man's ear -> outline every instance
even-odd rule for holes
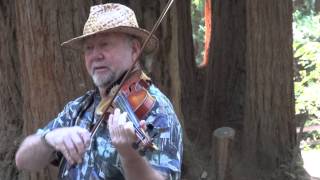
[[[132,55],[134,60],[136,59],[138,55],[141,50],[141,44],[139,40],[137,39],[133,39],[131,44],[132,46]]]

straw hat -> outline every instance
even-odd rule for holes
[[[74,38],[60,44],[65,47],[69,47],[75,49],[81,49],[84,39],[96,34],[107,32],[120,32],[135,36],[143,43],[147,37],[151,33],[144,29],[140,28],[137,22],[135,14],[131,9],[123,5],[115,3],[108,3],[106,4],[96,5],[91,7],[89,16],[84,26],[83,33],[81,36]],[[158,39],[153,35],[148,43],[145,48],[145,52],[149,53],[157,49],[158,45]]]

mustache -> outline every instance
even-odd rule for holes
[[[95,70],[102,69],[106,69],[111,70],[110,65],[105,63],[103,63],[103,64],[98,62],[94,62],[91,67],[92,67],[91,70],[93,74],[95,71]]]

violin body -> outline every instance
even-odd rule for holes
[[[127,119],[132,122],[138,139],[138,141],[132,145],[135,149],[139,149],[139,154],[144,155],[145,151],[150,150],[152,151],[158,149],[153,142],[153,138],[159,133],[151,133],[153,129],[153,125],[148,125],[146,133],[140,126],[139,121],[147,117],[147,114],[151,111],[155,104],[156,100],[151,96],[147,90],[150,84],[150,80],[142,71],[138,71],[133,73],[128,80],[126,80],[122,87],[115,97],[111,104],[110,99],[102,99],[98,107],[97,108],[96,112],[103,115],[113,113],[114,108],[119,108],[123,112],[127,112]],[[112,89],[110,92],[111,96],[113,95]],[[152,134],[152,138],[150,135],[148,134]]]
[[[114,105],[118,108],[123,112],[127,112],[127,119],[132,122],[135,132],[138,138],[138,141],[131,146],[135,149],[139,149],[139,151],[140,155],[144,155],[147,150],[149,150],[153,151],[158,149],[154,143],[153,145],[153,138],[156,136],[153,133],[153,137],[150,137],[149,132],[152,131],[153,127],[149,128],[146,133],[140,126],[139,120],[138,118],[132,109],[127,98],[125,97],[123,92],[120,92],[114,100]]]

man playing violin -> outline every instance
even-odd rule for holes
[[[31,171],[37,171],[51,164],[59,165],[59,179],[95,180],[110,179],[146,180],[175,179],[180,179],[182,155],[182,133],[180,124],[169,100],[151,82],[143,73],[138,65],[134,67],[134,72],[130,73],[132,77],[138,75],[138,83],[142,82],[143,86],[154,100],[153,106],[142,116],[144,120],[140,121],[140,128],[149,131],[145,126],[151,124],[151,132],[156,131],[160,133],[152,139],[153,144],[159,148],[153,151],[145,151],[142,156],[132,145],[137,143],[137,135],[131,122],[127,120],[127,114],[116,107],[102,123],[93,136],[90,131],[101,116],[98,112],[100,102],[109,98],[113,88],[118,85],[124,75],[128,71],[141,50],[141,44],[148,36],[149,32],[139,27],[134,12],[127,7],[119,4],[108,3],[91,7],[89,17],[84,27],[83,34],[64,43],[61,45],[77,49],[83,48],[86,68],[98,90],[90,90],[83,96],[69,102],[58,116],[34,134],[27,137],[22,143],[16,154],[16,163],[18,168]],[[143,52],[148,53],[154,51],[158,45],[158,39],[153,35]]]

